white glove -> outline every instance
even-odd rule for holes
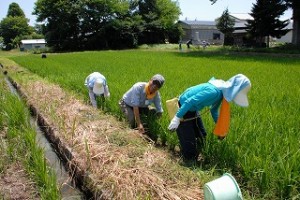
[[[109,90],[108,85],[105,85],[104,90],[104,97],[108,97],[109,98],[110,97],[110,93]]]
[[[180,118],[179,118],[176,116],[174,116],[169,125],[168,128],[170,131],[175,131],[178,127],[180,123]]]

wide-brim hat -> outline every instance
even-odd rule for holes
[[[250,104],[249,103],[248,99],[247,94],[249,91],[251,87],[250,83],[249,85],[248,85],[237,93],[233,100],[234,102],[240,106],[245,107],[246,107]]]
[[[93,93],[95,93],[97,95],[103,94],[104,93],[104,89],[103,82],[105,82],[101,79],[96,79],[94,83],[93,89]]]

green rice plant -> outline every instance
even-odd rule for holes
[[[31,148],[32,153],[31,154],[27,154],[26,156],[25,163],[26,161],[27,171],[28,171],[32,173],[31,175],[34,179],[38,185],[40,189],[41,198],[44,199],[54,199],[59,198],[60,194],[58,188],[54,171],[49,167],[46,159],[44,156],[44,152],[42,148],[38,147],[35,143],[35,134],[36,134],[34,130],[29,130],[26,132],[24,132],[24,134],[27,139],[27,145],[32,147]]]
[[[53,172],[47,165],[46,161],[44,157],[43,150],[37,146],[35,139],[36,133],[30,125],[30,117],[29,112],[25,105],[17,96],[12,94],[5,88],[1,84],[0,89],[2,96],[2,101],[0,101],[1,112],[0,113],[1,119],[3,119],[2,124],[3,126],[7,127],[7,135],[6,133],[7,144],[5,150],[11,161],[18,160],[23,161],[26,171],[35,182],[38,187],[41,199],[60,199],[60,194],[58,188],[56,184],[56,178]]]
[[[133,50],[125,51],[111,51],[49,54],[47,59],[42,59],[37,55],[31,55],[13,58],[17,63],[43,78],[60,85],[65,89],[76,93],[78,97],[88,101],[87,91],[83,83],[86,76],[96,70],[106,76],[110,88],[111,96],[106,105],[108,112],[120,119],[123,117],[118,106],[118,102],[124,93],[135,83],[139,81],[148,81],[154,74],[159,73],[165,77],[166,81],[160,92],[162,97],[164,110],[166,111],[165,101],[179,95],[187,88],[207,81],[212,77],[220,78],[226,80],[238,73],[242,73],[249,77],[252,83],[252,88],[249,94],[250,107],[242,108],[231,104],[231,121],[229,133],[225,140],[219,142],[213,134],[214,123],[209,113],[203,114],[202,119],[208,134],[202,153],[204,169],[214,169],[214,173],[232,172],[242,184],[244,190],[252,197],[267,199],[291,199],[299,197],[300,191],[299,187],[300,183],[299,166],[296,161],[300,159],[299,149],[300,131],[298,116],[300,112],[300,59],[296,57],[275,57],[264,55],[242,55],[218,52],[208,51],[194,52],[141,51]],[[176,133],[172,133],[167,130],[169,119],[165,111],[163,117],[149,124],[150,132],[154,138],[166,143],[170,149],[174,149],[178,144]],[[23,80],[22,74],[14,74],[15,79]]]
[[[4,107],[4,113],[8,113],[6,115],[8,121],[8,126],[11,127],[28,126],[28,117],[29,111],[25,109],[25,108],[24,104],[20,103],[16,103],[20,100],[17,97],[13,96],[6,96],[6,99],[3,101],[9,102],[13,105],[13,109],[10,107]],[[24,114],[25,113],[27,114]]]

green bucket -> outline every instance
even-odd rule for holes
[[[226,173],[221,177],[205,184],[204,187],[204,199],[207,200],[242,200],[242,194],[240,189],[236,181],[233,176],[228,173]]]

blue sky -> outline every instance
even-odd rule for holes
[[[227,7],[230,13],[247,13],[251,12],[252,4],[256,2],[256,0],[219,0],[212,6],[209,0],[178,0],[180,8],[182,13],[180,16],[180,20],[188,19],[189,20],[193,20],[198,19],[196,20],[212,21],[221,16],[221,15]],[[9,4],[13,2],[17,3],[25,13],[26,17],[30,19],[29,24],[33,26],[37,17],[31,14],[33,10],[36,0],[1,0],[0,11],[0,20],[6,16]],[[289,19],[292,15],[292,10],[288,10],[282,17],[282,19]]]

